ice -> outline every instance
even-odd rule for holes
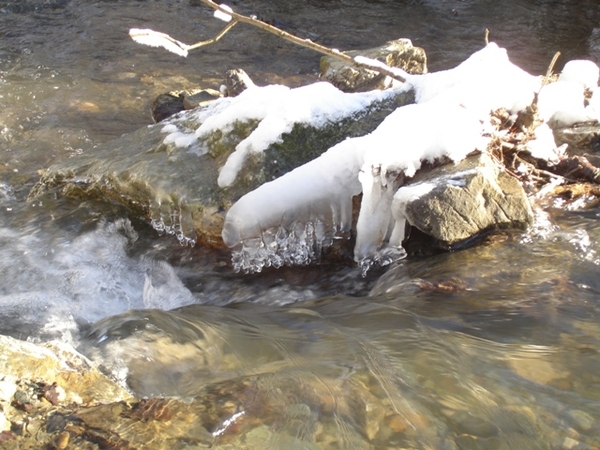
[[[352,219],[352,197],[361,193],[361,186],[356,176],[362,163],[363,148],[360,144],[360,139],[348,139],[333,147],[321,156],[272,182],[266,183],[242,197],[228,211],[222,234],[225,244],[234,249],[234,265],[237,269],[253,272],[260,271],[265,265],[279,267],[284,264],[307,264],[317,259],[323,246],[328,246],[334,238],[350,232]]]
[[[530,106],[539,91],[539,112],[546,122],[573,123],[589,119],[590,108],[586,111],[583,98],[583,87],[598,77],[587,63],[585,77],[574,81],[579,63],[567,66],[562,80],[541,88],[542,77],[530,75],[510,62],[505,49],[491,43],[454,69],[423,75],[407,75],[403,89],[413,89],[417,103],[399,108],[388,116],[375,131],[365,136],[348,139],[333,147],[318,158],[243,196],[228,212],[223,231],[224,242],[233,250],[234,269],[252,272],[271,266],[278,267],[285,264],[305,264],[318,260],[322,248],[332,243],[334,238],[351,235],[352,221],[352,198],[363,193],[357,220],[354,258],[365,273],[373,264],[386,265],[405,256],[402,244],[406,222],[403,209],[407,199],[434,188],[426,184],[408,188],[401,188],[426,162],[433,164],[460,161],[474,151],[486,152],[491,136],[490,113],[500,108],[516,113]],[[537,129],[528,149],[535,156],[555,163],[561,156],[564,148],[557,149],[550,128],[545,124]],[[319,99],[303,100],[298,104],[306,116],[296,116],[296,120],[307,120],[321,109],[315,104]],[[321,92],[321,101],[326,102],[330,98],[322,86],[301,92],[307,95]],[[283,129],[286,119],[273,117],[267,122],[270,128]],[[251,137],[260,149],[269,140],[261,141],[261,132]],[[294,103],[280,107],[279,113],[293,107]],[[300,100],[289,95],[285,101]],[[304,109],[305,100],[312,106]],[[329,108],[326,115],[334,115]]]

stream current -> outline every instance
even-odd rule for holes
[[[262,393],[278,410],[278,421],[263,418],[269,429],[246,440],[247,448],[454,448],[504,449],[597,448],[600,444],[600,209],[540,212],[535,228],[523,234],[510,234],[466,250],[424,258],[412,258],[362,279],[357,267],[328,265],[278,270],[250,276],[233,273],[227,255],[213,254],[199,248],[181,247],[173,236],[159,236],[147,223],[135,222],[116,206],[48,197],[27,203],[27,193],[47,166],[151,123],[150,104],[159,93],[199,86],[218,88],[225,70],[241,66],[259,84],[282,83],[294,86],[317,80],[319,55],[240,24],[218,43],[183,58],[164,51],[134,44],[127,35],[129,28],[153,28],[190,43],[213,36],[221,28],[208,9],[194,0],[133,1],[25,0],[0,2],[0,333],[36,342],[57,339],[73,345],[139,396],[176,396],[191,398],[208,385],[247,376],[260,376]],[[486,27],[491,39],[507,49],[512,61],[534,74],[544,73],[556,50],[563,53],[558,65],[575,58],[600,59],[600,4],[596,1],[388,0],[233,1],[230,6],[242,13],[252,14],[296,34],[339,49],[369,48],[403,36],[427,50],[430,71],[453,67],[483,45]],[[308,393],[320,390],[328,391],[318,402]],[[330,398],[336,407],[323,406],[323,398]]]

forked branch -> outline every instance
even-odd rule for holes
[[[379,61],[363,57],[354,58],[338,50],[329,48],[314,42],[309,39],[302,39],[283,30],[260,20],[254,16],[247,16],[236,13],[226,6],[217,4],[211,0],[200,0],[205,4],[215,10],[215,15],[222,20],[230,21],[226,27],[214,38],[189,45],[176,40],[168,35],[151,30],[131,29],[129,34],[137,43],[164,48],[182,56],[187,56],[188,51],[216,42],[239,22],[249,24],[301,46],[311,49],[320,53],[343,61],[354,66],[375,71],[404,83],[409,75],[401,69],[391,67]]]

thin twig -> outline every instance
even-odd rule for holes
[[[552,74],[553,68],[562,52],[559,51],[557,52],[556,52],[546,72],[546,74],[542,82],[542,87],[547,84]]]
[[[193,44],[187,47],[188,51],[194,49],[207,45],[212,44],[216,42],[224,36],[229,30],[235,26],[238,22],[237,20],[233,20],[226,25],[220,33],[213,38]]]

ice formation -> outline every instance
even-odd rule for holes
[[[323,247],[331,244],[333,239],[348,235],[352,226],[352,198],[362,192],[362,201],[356,227],[355,259],[365,272],[373,263],[386,264],[405,255],[401,245],[404,238],[405,219],[402,208],[407,196],[421,195],[432,187],[427,184],[399,190],[407,178],[411,178],[423,163],[450,160],[458,162],[475,150],[485,150],[489,141],[489,113],[502,107],[514,114],[530,105],[541,86],[541,77],[534,77],[511,63],[504,49],[491,43],[454,69],[423,75],[409,75],[403,89],[415,90],[416,103],[399,108],[391,114],[371,134],[345,140],[330,149],[318,158],[271,182],[263,185],[239,199],[228,212],[222,234],[224,241],[232,250],[235,269],[253,272],[268,266],[278,267],[284,264],[305,264],[317,259]],[[540,108],[545,121],[582,112],[574,107],[545,94],[556,88],[545,86],[540,94]],[[558,155],[548,126],[539,130],[532,142],[532,152],[550,159]],[[269,128],[282,129],[277,117],[271,117],[266,127],[249,142],[237,148],[242,151],[258,151],[269,141]],[[582,80],[574,80],[573,70],[567,67],[566,78],[559,82],[559,90],[569,90],[573,84],[581,94],[575,102],[583,108],[583,88],[595,75],[587,64],[589,74]],[[315,90],[323,104],[331,105],[328,89],[321,84]],[[313,102],[312,107],[305,110],[307,116],[320,110]],[[281,105],[284,110],[294,109],[293,105]],[[345,107],[338,103],[335,108]]]

